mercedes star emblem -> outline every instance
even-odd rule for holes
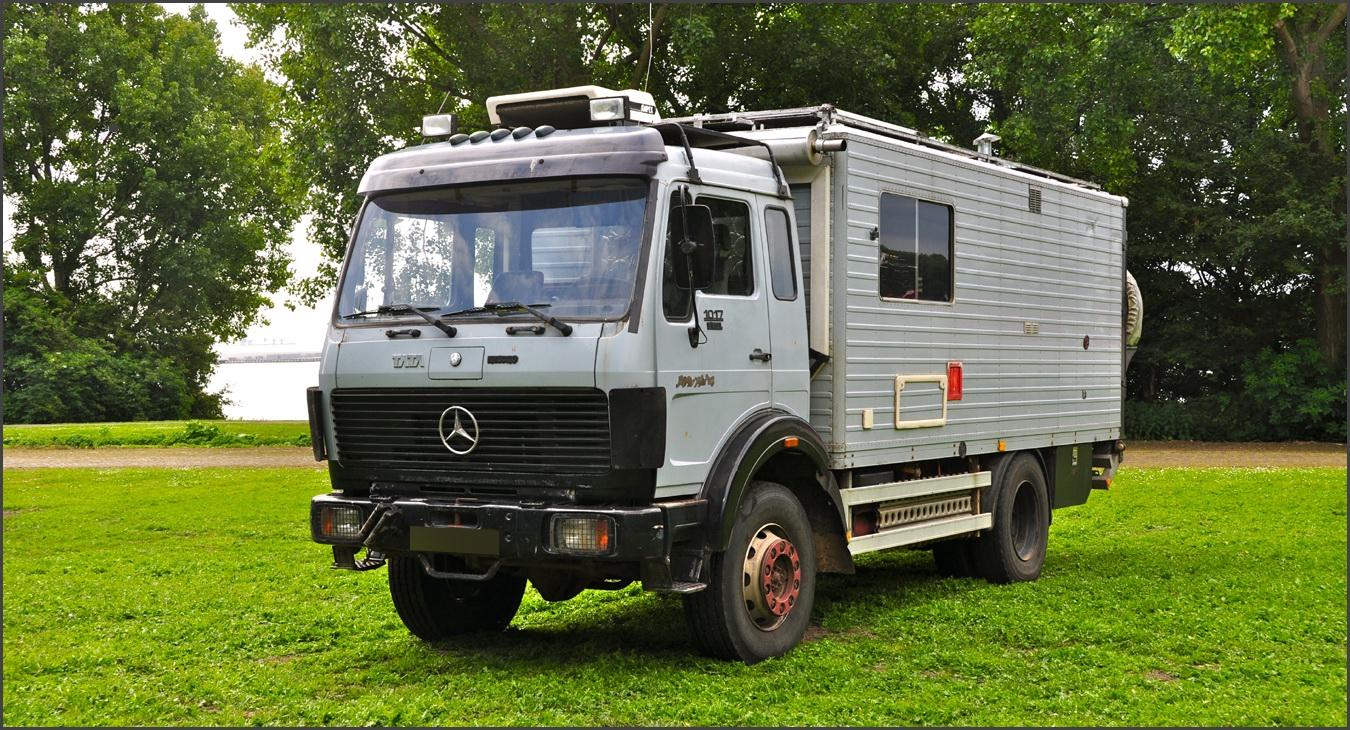
[[[459,406],[450,406],[443,411],[440,417],[438,425],[438,431],[443,444],[451,452],[457,455],[466,455],[475,449],[479,440],[479,428],[475,416],[466,408]],[[447,417],[453,414],[452,427],[447,434],[446,425]]]

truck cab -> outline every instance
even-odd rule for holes
[[[813,134],[786,143],[657,119],[652,98],[642,92],[582,87],[489,99],[494,130],[465,134],[443,125],[442,140],[394,151],[373,161],[359,185],[363,201],[345,257],[316,387],[308,395],[315,457],[327,461],[333,490],[311,501],[312,538],[332,547],[335,567],[361,571],[387,566],[393,604],[412,634],[429,641],[506,626],[517,610],[527,581],[551,602],[640,582],[644,589],[683,594],[693,638],[707,653],[751,662],[787,652],[807,629],[818,571],[852,571],[852,533],[898,508],[954,500],[964,508],[895,526],[924,528],[894,546],[963,538],[974,545],[1000,517],[979,497],[1000,469],[961,454],[915,466],[910,481],[893,468],[884,482],[910,486],[852,499],[845,491],[886,485],[855,472],[813,424],[813,382],[831,358],[812,346],[797,206],[779,158],[824,160],[845,146]],[[1026,579],[1039,573],[1050,509],[1048,497],[1006,520],[1031,547],[1021,573],[986,569],[992,579]],[[1017,544],[1009,547],[981,561],[1017,559]],[[1084,446],[1115,466],[1119,451]],[[1030,467],[1018,462],[1018,478],[1034,483]],[[1053,467],[1038,461],[1042,482]]]

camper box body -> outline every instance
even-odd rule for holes
[[[1122,321],[1126,200],[1077,181],[926,140],[911,130],[826,108],[698,118],[694,121],[773,144],[808,137],[844,140],[846,148],[834,154],[780,159],[792,193],[806,291],[811,349],[829,357],[811,380],[809,422],[825,442],[835,469],[859,469],[941,458],[1111,441],[1121,437],[1124,360]],[[888,193],[951,207],[953,277],[950,301],[882,298],[880,284],[882,197]],[[960,400],[944,399],[943,377],[960,371]],[[822,119],[815,126],[774,126],[808,113]]]

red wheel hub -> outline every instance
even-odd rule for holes
[[[782,623],[795,606],[800,596],[802,574],[799,554],[794,544],[785,536],[783,528],[777,525],[766,525],[758,531],[748,547],[744,567],[743,593],[745,606],[756,626],[765,630],[772,630]]]

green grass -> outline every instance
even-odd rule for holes
[[[244,446],[283,445],[310,446],[309,425],[304,421],[163,421],[61,424],[8,424],[3,427],[3,446],[89,448],[113,446]]]
[[[327,488],[322,470],[24,470],[4,474],[4,720],[6,724],[762,724],[914,724],[1343,725],[1346,717],[1346,472],[1342,469],[1236,470],[1124,470],[1109,493],[1095,493],[1088,505],[1056,513],[1045,573],[1038,582],[1006,586],[936,576],[927,552],[907,551],[865,556],[856,575],[824,578],[809,640],[785,657],[750,667],[702,658],[690,650],[678,599],[638,591],[588,592],[567,603],[546,604],[532,590],[508,633],[467,637],[457,645],[430,649],[406,635],[387,597],[384,572],[357,574],[329,570],[326,549],[308,542],[307,498]]]

